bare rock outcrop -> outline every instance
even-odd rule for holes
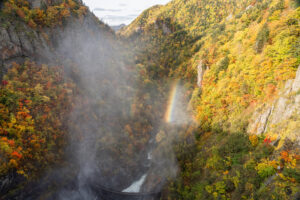
[[[160,20],[159,21],[158,19],[154,21],[153,24],[154,25],[154,29],[159,30],[161,30],[164,35],[168,35],[172,33],[172,31],[167,22]]]
[[[284,89],[281,93],[281,95],[275,104],[273,113],[271,118],[270,121],[271,124],[276,124],[291,117],[294,113],[299,114],[300,114],[300,100],[299,102],[300,94],[296,92],[298,92],[300,88],[300,66],[299,66],[296,74],[296,78],[293,80],[288,80]]]
[[[270,105],[266,105],[259,109],[255,111],[249,124],[248,129],[248,133],[253,134],[259,135],[263,133],[275,135],[278,138],[287,138],[299,144],[300,145],[300,97],[300,66],[299,66],[294,80],[289,80],[287,81],[284,89],[279,93],[279,97]]]
[[[46,1],[40,0],[29,0],[27,1],[31,4],[32,8],[40,8],[43,3],[47,4],[46,3]]]
[[[268,121],[269,118],[272,111],[272,107],[269,107],[263,111],[256,111],[253,116],[253,122],[249,124],[248,131],[249,133],[258,135],[264,133],[266,129]]]
[[[206,70],[206,67],[202,60],[201,60],[198,66],[197,67],[198,76],[197,80],[197,84],[200,89],[202,86],[203,77]]]
[[[76,41],[77,33],[81,30],[93,32],[97,29],[100,31],[106,30],[108,33],[110,29],[100,22],[96,20],[96,18],[92,13],[88,12],[82,20],[74,16],[67,18],[64,22],[64,26],[56,26],[51,28],[47,27],[37,28],[31,28],[23,21],[16,18],[16,20],[8,20],[4,18],[0,18],[0,82],[3,76],[12,65],[14,63],[23,64],[27,60],[50,65],[65,65],[65,59],[61,56],[67,56],[58,50],[62,40],[66,35],[70,35],[74,36],[74,41]],[[58,3],[62,0],[52,0],[46,2],[50,5]],[[31,0],[30,3],[34,4],[42,3],[44,0]],[[72,33],[65,27],[72,27],[73,31]],[[74,47],[70,47],[70,49],[77,49]]]
[[[164,34],[171,34],[171,31],[169,27],[164,23],[163,22],[162,29]]]
[[[0,80],[5,73],[6,73],[7,69],[11,67],[12,63],[15,62],[21,64],[27,59],[38,62],[43,61],[47,63],[53,60],[55,56],[53,51],[51,51],[51,47],[48,45],[46,40],[43,34],[47,34],[44,32],[39,32],[31,28],[24,23],[17,21],[12,21],[10,22],[6,22],[6,26],[0,26],[0,74]]]
[[[233,17],[233,14],[231,13],[230,15],[226,17],[226,21],[230,21]]]

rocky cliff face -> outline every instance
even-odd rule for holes
[[[1,77],[11,65],[14,62],[19,63],[23,63],[26,59],[30,59],[36,61],[43,61],[48,62],[54,59],[54,54],[49,45],[47,39],[47,32],[39,32],[30,28],[25,24],[21,22],[10,21],[10,22],[1,21],[2,26],[0,26],[0,63]]]
[[[269,105],[266,105],[256,111],[253,116],[248,128],[249,133],[258,135],[263,134],[269,135],[270,137],[274,137],[274,140],[284,142],[284,139],[288,139],[294,142],[300,146],[300,121],[299,117],[300,113],[300,66],[299,66],[294,80],[289,80],[287,81],[284,89],[279,93],[279,97],[275,100]]]
[[[0,17],[0,81],[7,70],[7,69],[11,67],[13,62],[20,64],[24,63],[25,60],[30,60],[38,63],[53,64],[62,64],[65,58],[59,59],[66,55],[60,55],[61,52],[57,51],[61,41],[67,35],[71,37],[76,41],[76,37],[83,31],[88,34],[93,34],[94,31],[98,31],[105,32],[109,35],[113,35],[112,30],[97,19],[91,12],[87,12],[87,14],[81,18],[71,16],[64,21],[64,24],[53,27],[45,27],[33,28],[29,26],[24,21],[16,19],[17,20],[8,20],[4,17]],[[49,1],[39,0],[28,0],[32,8],[38,8],[43,5],[55,5],[61,2],[60,0],[53,0]],[[72,34],[70,34],[70,30],[72,30]]]

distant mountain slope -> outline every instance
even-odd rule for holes
[[[143,79],[147,81],[147,86],[151,85],[157,88],[157,92],[163,96],[168,92],[163,86],[163,80],[170,79],[182,79],[189,91],[186,95],[190,97],[190,108],[199,124],[199,130],[195,133],[197,140],[196,145],[178,145],[178,157],[181,167],[181,172],[178,179],[170,183],[165,199],[180,199],[299,199],[299,143],[300,139],[299,116],[299,89],[292,90],[293,81],[297,85],[299,76],[295,79],[300,63],[300,14],[299,1],[289,0],[230,0],[226,1],[218,0],[173,0],[165,6],[156,6],[145,11],[132,23],[119,31],[120,36],[129,40],[139,54],[135,59]]]
[[[300,63],[299,56],[299,9],[296,1],[271,0],[257,1],[191,1],[178,1],[174,0],[165,6],[156,6],[144,12],[131,24],[119,31],[120,35],[133,41],[137,47],[141,44],[145,44],[145,55],[152,54],[157,56],[145,58],[141,56],[138,60],[150,74],[157,73],[158,77],[173,76],[185,79],[195,87],[198,79],[203,77],[194,93],[195,98],[201,90],[202,97],[195,100],[199,120],[205,124],[212,125],[220,125],[224,128],[229,128],[235,124],[228,121],[235,116],[228,110],[243,110],[256,102],[265,101],[283,87],[285,81],[295,77],[295,73]],[[154,63],[160,67],[148,69],[149,63]]]
[[[126,26],[125,24],[119,24],[121,25],[111,26],[111,27],[114,31],[118,31],[122,28]]]

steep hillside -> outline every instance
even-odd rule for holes
[[[98,199],[97,193],[101,187],[121,192],[143,177],[144,181],[139,192],[162,192],[162,199],[180,199],[184,200],[207,199],[299,199],[300,177],[300,31],[300,3],[296,0],[174,0],[164,6],[155,6],[145,11],[130,25],[122,28],[117,35],[106,25],[100,21],[78,0],[3,0],[0,5],[0,199],[8,200],[15,199]]]
[[[79,1],[66,0],[48,1],[41,1],[10,0],[1,2],[0,21],[0,69],[1,73],[0,100],[0,199],[36,199],[40,196],[52,196],[56,188],[61,190],[66,186],[74,190],[89,178],[98,176],[90,174],[84,174],[84,162],[90,169],[92,165],[100,166],[98,162],[109,157],[112,163],[101,163],[103,169],[101,178],[95,180],[117,188],[131,183],[135,167],[139,162],[140,156],[133,153],[143,150],[147,138],[143,137],[146,133],[147,127],[143,133],[128,135],[124,126],[135,123],[139,127],[142,122],[130,117],[129,100],[133,96],[134,92],[131,86],[134,81],[134,73],[129,72],[131,63],[125,60],[122,48],[116,39],[113,31],[106,25],[100,21]],[[126,172],[127,177],[115,184],[112,178]],[[111,172],[111,165],[119,165],[119,171]],[[80,184],[74,181],[79,173],[83,178]],[[95,147],[96,150],[87,148],[96,145],[101,146],[101,151]],[[127,161],[128,157],[132,158],[130,165]],[[136,131],[133,125],[129,132]],[[65,172],[56,174],[56,170]],[[114,133],[114,137],[109,136]]]
[[[160,99],[153,102],[154,106],[169,92],[165,85],[167,79],[181,79],[187,89],[186,95],[190,100],[189,110],[193,113],[200,127],[195,133],[197,141],[193,146],[190,142],[176,146],[181,171],[179,177],[166,190],[166,199],[299,199],[299,143],[300,139],[299,118],[299,84],[295,74],[300,65],[299,47],[300,15],[299,2],[291,0],[221,1],[174,0],[165,6],[156,6],[145,11],[130,25],[120,30],[119,34],[122,39],[129,40],[138,53],[135,61],[142,77],[140,81],[155,89],[152,94],[154,99],[161,95]]]

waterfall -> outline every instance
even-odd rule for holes
[[[145,180],[147,176],[147,174],[145,174],[137,181],[133,182],[133,184],[127,188],[122,191],[123,192],[127,192],[136,193],[140,192],[141,187],[145,181]]]

